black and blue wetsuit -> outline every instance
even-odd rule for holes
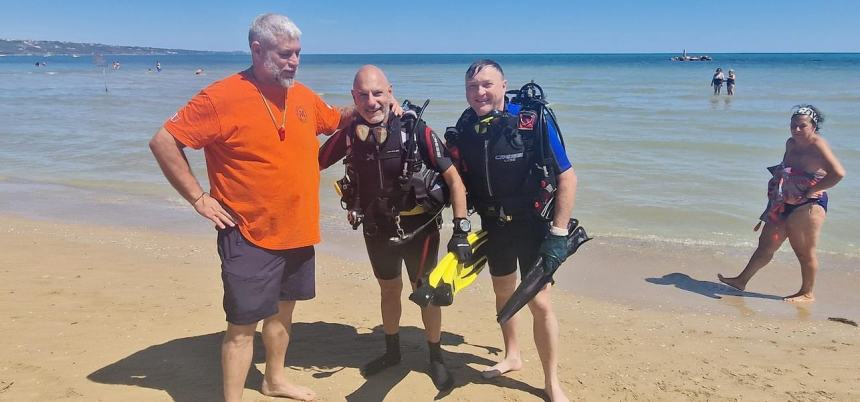
[[[467,109],[458,121],[456,127],[456,139],[448,138],[448,145],[455,160],[466,187],[469,201],[480,215],[483,229],[488,230],[488,242],[482,247],[487,247],[488,264],[492,276],[506,276],[516,271],[518,261],[522,274],[537,260],[540,245],[547,233],[548,225],[535,211],[535,201],[541,190],[541,176],[536,166],[545,164],[554,181],[556,176],[573,167],[566,154],[562,139],[551,114],[543,108],[543,120],[521,112],[518,104],[508,104],[505,112],[498,112],[490,116],[477,117],[472,109]]]

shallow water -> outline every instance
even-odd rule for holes
[[[853,133],[860,124],[860,77],[856,73],[860,54],[716,54],[712,63],[673,63],[668,55],[493,55],[505,67],[510,89],[532,79],[543,86],[560,121],[568,150],[580,180],[575,214],[595,235],[706,245],[739,247],[750,251],[757,238],[751,229],[765,205],[766,167],[780,161],[788,133],[788,113],[795,103],[812,103],[820,107],[828,118],[823,131],[848,171],[848,177],[831,191],[831,204],[820,245],[822,253],[860,256],[856,231],[860,210],[856,208],[860,187],[852,174],[860,170],[860,139]],[[206,229],[163,179],[145,143],[164,121],[206,84],[247,67],[248,55],[218,55],[210,56],[158,56],[164,71],[152,72],[155,56],[116,56],[123,66],[120,70],[101,69],[88,57],[0,57],[0,177],[0,211],[52,219],[58,218],[108,224],[145,226],[177,231]],[[387,72],[399,99],[432,100],[424,119],[439,131],[452,124],[466,106],[462,77],[473,55],[304,55],[298,78],[336,105],[350,103],[349,90],[354,72],[361,64],[376,63]],[[337,165],[322,175],[323,227],[326,232],[349,232],[330,184],[343,173]],[[710,78],[715,67],[737,70],[736,96],[711,97]],[[205,181],[201,152],[188,153],[198,176]],[[48,60],[47,67],[34,67],[36,60]],[[206,75],[194,76],[196,68],[205,68]]]

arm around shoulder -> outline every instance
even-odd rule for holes
[[[355,116],[356,114],[354,106],[348,105],[349,106],[337,107],[340,114],[340,120],[336,130],[342,130],[350,126],[354,122],[356,118]]]

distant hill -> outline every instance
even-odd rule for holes
[[[223,54],[228,53],[239,54],[243,52],[225,52],[171,49],[147,47],[108,45],[104,44],[33,40],[12,40],[0,39],[0,55],[92,55],[96,54],[148,55],[158,55],[181,54],[193,55],[206,54]]]

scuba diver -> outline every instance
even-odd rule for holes
[[[358,116],[351,126],[338,132],[322,145],[319,154],[320,169],[325,169],[343,158],[347,173],[336,185],[353,230],[363,225],[364,240],[372,268],[380,286],[382,319],[386,345],[386,353],[361,367],[362,376],[368,377],[400,362],[399,327],[402,288],[401,265],[405,263],[413,290],[437,263],[442,210],[450,200],[453,207],[454,231],[447,250],[456,253],[460,262],[471,258],[470,246],[466,239],[471,229],[467,218],[465,188],[442,142],[420,117],[429,100],[421,108],[404,101],[404,113],[397,117],[390,106],[394,98],[392,87],[382,70],[375,66],[367,65],[360,68],[354,78],[352,94]],[[441,309],[437,306],[427,306],[421,309],[430,356],[429,374],[436,388],[442,391],[453,387],[453,378],[444,364],[440,347],[441,327]]]
[[[445,135],[446,143],[466,186],[469,204],[480,216],[482,229],[488,232],[485,248],[495,294],[497,314],[514,294],[517,283],[517,262],[523,279],[530,270],[543,268],[550,276],[568,256],[568,237],[575,197],[577,178],[568,158],[552,111],[546,107],[542,89],[534,83],[526,84],[520,91],[512,91],[515,97],[509,100],[506,96],[507,85],[502,68],[495,61],[483,59],[475,62],[468,68],[465,78],[466,96],[470,108],[465,110],[454,127],[448,128]],[[545,391],[552,402],[567,401],[557,375],[558,323],[550,300],[550,286],[541,286],[528,305],[534,317],[534,338],[543,368],[545,380]],[[484,378],[493,378],[521,368],[523,363],[516,335],[517,315],[501,323],[505,349],[505,359],[482,372]],[[542,264],[533,265],[540,257]]]

